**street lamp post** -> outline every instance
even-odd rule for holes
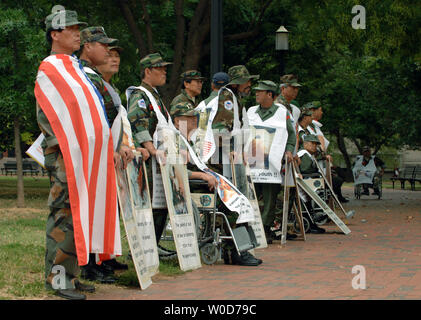
[[[288,41],[288,36],[289,32],[288,31],[284,26],[280,26],[276,32],[275,39],[275,48],[278,55],[280,77],[284,74],[285,63],[284,54],[289,48]]]
[[[223,59],[223,32],[222,9],[222,0],[212,0],[211,5],[211,33],[210,37],[211,46],[210,51],[211,55],[210,60],[211,60],[210,67],[211,78],[214,73],[222,71]]]

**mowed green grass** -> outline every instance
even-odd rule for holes
[[[47,201],[49,192],[49,181],[47,177],[24,177],[25,195],[25,208],[16,208],[16,176],[0,176],[0,295],[0,299],[52,299],[56,298],[44,289],[45,226],[48,215]],[[111,289],[115,286],[140,288],[133,262],[128,256],[129,248],[122,220],[121,223],[121,230],[123,254],[118,260],[129,265],[129,270],[116,272],[118,279],[117,283],[113,285],[94,285],[104,287]],[[180,270],[177,259],[160,262],[160,275],[173,276],[185,273]]]

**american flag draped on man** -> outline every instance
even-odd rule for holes
[[[56,54],[46,58],[39,67],[34,92],[38,103],[48,119],[57,138],[64,161],[68,186],[71,211],[73,219],[75,246],[79,265],[87,265],[89,253],[98,253],[103,260],[107,259],[111,255],[121,255],[121,244],[117,200],[116,181],[113,157],[113,139],[105,112],[102,98],[97,90],[87,77],[79,61],[76,57],[64,54]]]

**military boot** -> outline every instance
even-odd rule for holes
[[[273,242],[272,232],[271,227],[267,226],[264,226],[264,230],[266,238],[267,244],[272,244]]]

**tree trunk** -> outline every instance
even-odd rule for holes
[[[154,52],[153,39],[153,34],[151,26],[151,21],[149,13],[147,10],[147,6],[146,1],[142,0],[140,0],[143,12],[143,16],[142,18],[145,24],[146,30],[148,47],[148,51],[151,53]]]
[[[15,118],[14,122],[15,154],[17,166],[17,207],[20,208],[25,207],[24,190],[23,176],[22,153],[21,147],[20,130],[20,126],[19,119]]]
[[[342,154],[346,164],[347,170],[346,169],[347,174],[346,175],[347,179],[345,180],[350,181],[352,181],[352,164],[348,153],[346,147],[345,143],[344,138],[340,132],[339,130],[336,130],[333,132],[337,139],[337,141],[338,147]]]
[[[128,4],[127,5],[127,0],[118,0],[118,3],[120,7],[122,13],[128,25],[128,26],[134,37],[140,53],[140,57],[144,57],[148,54],[148,50],[146,47],[146,45],[142,35],[137,25],[134,17]]]

